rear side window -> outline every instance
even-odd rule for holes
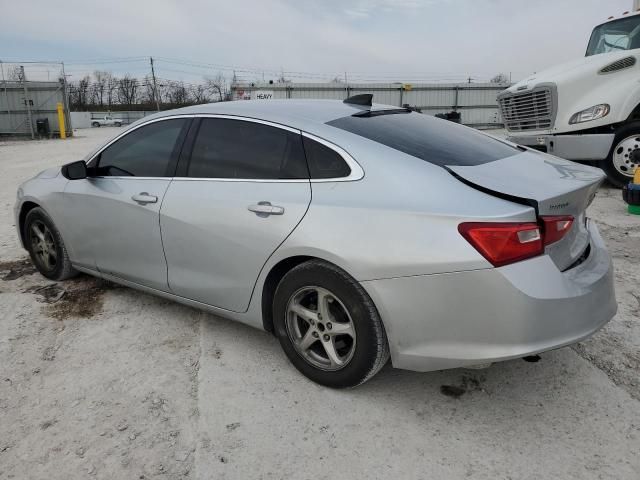
[[[203,118],[194,144],[188,169],[188,176],[198,178],[274,179],[308,179],[309,175],[302,144],[302,135],[284,129],[248,121],[213,118]]]
[[[174,150],[181,132],[187,120],[183,119],[171,119],[156,122],[140,127],[121,138],[101,152],[98,162],[97,174],[101,176],[124,176],[163,177],[167,176],[167,170],[172,158],[175,154]]]
[[[358,135],[439,166],[473,166],[505,158],[520,153],[517,149],[471,129],[427,115],[413,112],[360,116],[348,116],[331,121],[327,124]]]
[[[310,173],[312,179],[321,179],[347,177],[351,173],[351,169],[337,152],[314,140],[304,137],[303,142]]]

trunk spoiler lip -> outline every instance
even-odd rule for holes
[[[446,165],[442,167],[458,180],[474,189],[493,196],[515,203],[532,207],[535,210],[536,218],[539,217],[539,205],[537,200],[528,198],[520,197],[508,194],[484,187],[463,177]]]

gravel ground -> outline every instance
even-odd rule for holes
[[[58,285],[35,273],[17,243],[12,212],[17,184],[47,167],[74,160],[118,130],[103,128],[78,131],[71,140],[0,142],[0,478],[33,479],[120,478],[273,478],[319,479],[364,478],[485,478],[489,479],[590,478],[639,479],[640,464],[640,217],[627,215],[618,190],[602,187],[588,213],[597,221],[614,257],[619,313],[600,333],[579,345],[544,354],[539,362],[509,361],[481,371],[460,369],[422,374],[395,370],[388,366],[370,382],[354,390],[332,391],[310,383],[290,366],[275,339],[268,334],[170,302],[85,276]]]

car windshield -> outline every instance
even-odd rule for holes
[[[328,122],[329,125],[348,131],[433,164],[440,166],[474,166],[508,157],[520,153],[518,149],[473,129],[464,127],[426,114],[402,112],[395,110],[388,113],[364,116],[360,115],[344,117]]]
[[[640,48],[640,14],[634,16],[613,21],[595,27],[591,36],[587,50],[586,56],[590,56],[613,51],[629,50]]]

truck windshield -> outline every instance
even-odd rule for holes
[[[640,48],[640,15],[635,15],[631,17],[615,20],[595,27],[591,36],[587,49],[586,56],[588,56],[615,51],[636,49]]]

